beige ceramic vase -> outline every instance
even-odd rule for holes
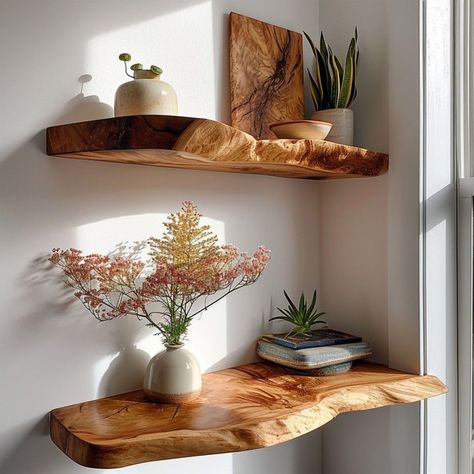
[[[165,82],[160,80],[160,76],[148,70],[134,70],[134,80],[121,84],[115,93],[114,112],[115,116],[142,115],[178,115],[177,95],[171,85]]]
[[[353,110],[346,108],[336,108],[332,109],[320,110],[313,113],[312,119],[332,123],[333,126],[326,138],[327,141],[348,145],[353,145]]]
[[[189,402],[198,397],[200,393],[202,384],[200,367],[195,357],[181,345],[168,345],[165,351],[160,352],[151,359],[146,369],[143,388],[147,399],[155,402],[172,403],[184,403]]]

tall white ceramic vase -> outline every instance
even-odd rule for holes
[[[150,361],[146,369],[143,388],[147,399],[155,402],[172,403],[184,403],[192,401],[199,396],[201,390],[202,382],[200,367],[196,359],[193,354],[185,349],[183,344],[166,346],[165,350],[154,356]]]
[[[115,94],[114,111],[115,116],[142,115],[178,115],[178,106],[176,93],[170,84],[160,80],[160,76],[148,70],[134,70],[134,79],[119,86]]]
[[[318,120],[332,123],[333,127],[326,138],[327,141],[348,145],[353,145],[353,110],[346,108],[336,108],[330,109],[316,111],[312,115],[312,120]]]

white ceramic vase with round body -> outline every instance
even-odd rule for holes
[[[332,123],[333,125],[329,133],[326,138],[326,140],[336,143],[348,145],[353,145],[353,110],[346,108],[334,108],[332,109],[320,110],[313,113],[311,119],[321,121]]]
[[[193,354],[185,349],[183,344],[166,346],[165,350],[154,356],[150,361],[146,369],[143,388],[146,398],[154,402],[173,403],[184,403],[189,402],[198,397],[201,391],[202,381],[200,368],[199,364]]]
[[[115,94],[114,111],[115,116],[142,115],[178,115],[178,106],[176,93],[170,84],[160,80],[160,76],[148,70],[136,70],[134,73],[134,79],[119,86]]]

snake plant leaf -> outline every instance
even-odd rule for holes
[[[345,67],[343,76],[342,81],[341,91],[338,103],[338,108],[347,108],[350,103],[352,93],[352,89],[354,84],[354,62],[355,42],[354,37],[351,41],[349,48],[347,52]]]
[[[323,57],[326,62],[327,64],[328,62],[328,50],[327,45],[325,41],[323,32],[321,32],[320,39],[320,50]]]
[[[324,69],[322,72],[321,68],[325,66],[320,53],[309,35],[303,31],[304,34],[308,42],[309,43],[315,59],[314,72],[314,76],[312,76],[308,68],[308,72],[310,81],[309,85],[311,97],[315,110],[320,110],[322,106],[322,102],[324,98],[324,86],[323,81],[327,80],[326,79],[326,75]]]
[[[340,91],[340,82],[339,71],[337,67],[336,63],[334,59],[334,55],[330,47],[328,47],[329,60],[330,72],[332,76],[331,92],[330,99],[331,104],[336,108],[339,99]]]
[[[321,95],[320,99],[322,99],[323,87],[321,70],[319,62],[317,56],[316,59],[314,66],[314,70],[315,74],[314,78],[320,97]]]
[[[328,108],[324,106],[329,103],[329,99],[330,81],[329,73],[327,65],[321,53],[318,50],[317,62],[319,69],[321,80],[321,109]]]
[[[342,66],[338,58],[334,54],[335,63],[336,63],[340,79],[341,77],[342,79],[344,71]]]
[[[354,85],[353,90],[353,92],[351,96],[350,103],[352,103],[355,99],[357,96],[357,89]]]
[[[317,51],[318,51],[314,43],[311,38],[307,33],[303,31],[303,33],[305,36],[308,42],[309,43],[313,53],[314,57],[318,56],[317,55]]]
[[[321,106],[321,99],[320,90],[315,79],[313,77],[308,69],[310,92],[311,97],[315,111],[320,110]]]

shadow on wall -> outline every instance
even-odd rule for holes
[[[59,115],[54,123],[58,125],[63,124],[92,120],[108,118],[113,117],[114,114],[113,109],[109,104],[102,103],[97,95],[93,95],[85,96],[84,91],[87,87],[83,85],[92,80],[92,76],[88,74],[79,76],[78,81],[81,85],[79,93],[66,103],[63,111]]]

